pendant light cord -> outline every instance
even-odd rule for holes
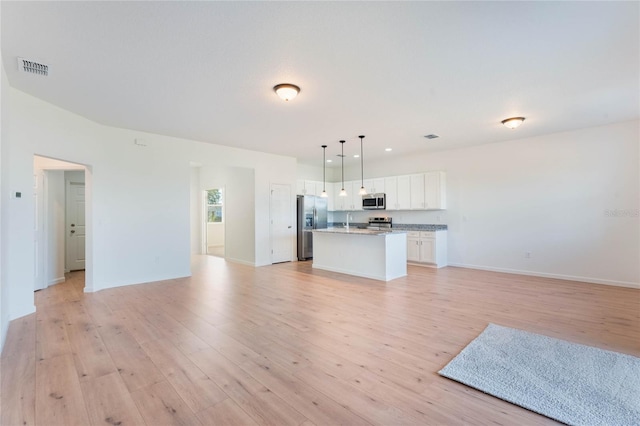
[[[365,137],[364,135],[360,135],[359,137],[361,142],[361,152],[360,156],[361,162],[361,187],[364,188],[363,179],[363,138]]]
[[[323,192],[326,192],[326,149],[327,145],[322,145],[323,151]]]
[[[342,191],[344,191],[344,145],[345,141],[343,140],[340,141],[341,145],[341,152],[342,168],[341,166],[342,172]]]

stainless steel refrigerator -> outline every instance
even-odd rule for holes
[[[327,199],[321,197],[309,195],[299,195],[297,198],[297,254],[298,260],[305,260],[313,258],[313,230],[327,228]]]

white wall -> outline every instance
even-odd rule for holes
[[[252,189],[256,181],[255,170],[244,168],[231,168],[229,172],[229,179],[224,187],[225,191],[225,258],[229,260],[245,263],[251,265],[256,265],[258,254],[257,250],[259,245],[258,241],[259,237],[256,231],[256,195]],[[268,218],[268,202],[264,211]],[[270,248],[270,243],[266,242],[266,247]]]
[[[57,284],[65,281],[65,212],[65,172],[60,170],[47,170],[45,173],[45,184],[47,196],[46,205],[46,233],[45,268],[47,285]]]
[[[0,353],[3,348],[8,328],[10,316],[9,305],[9,287],[7,275],[7,260],[6,256],[8,245],[7,231],[8,229],[8,215],[7,211],[9,190],[8,189],[8,144],[9,110],[8,106],[9,100],[9,85],[2,60],[0,54]]]
[[[318,181],[322,181],[323,177],[323,171],[322,167],[318,166],[313,166],[305,164],[297,164],[297,179],[302,179]],[[322,152],[320,152],[318,157],[321,162],[322,159]],[[329,173],[326,174],[327,181],[329,181]]]
[[[88,120],[14,89],[10,88],[11,125],[9,135],[9,155],[2,158],[4,174],[6,163],[11,190],[29,191],[32,183],[33,155],[37,154],[86,165],[87,209],[87,279],[85,291],[93,291],[123,285],[167,279],[190,275],[190,162],[197,161],[205,165],[213,164],[250,169],[252,173],[240,173],[236,186],[238,192],[251,199],[252,215],[241,218],[252,223],[242,225],[250,237],[240,239],[238,243],[250,251],[249,262],[259,266],[270,262],[269,225],[269,186],[271,181],[295,184],[296,162],[294,158],[273,155],[104,126]],[[7,238],[2,238],[13,250],[4,252],[9,297],[11,319],[33,312],[33,241],[30,237],[33,221],[33,200],[24,198],[19,200],[12,199],[2,211],[8,215]],[[135,139],[144,139],[145,147],[133,144]]]
[[[432,170],[446,170],[448,210],[437,212],[385,212],[398,223],[448,223],[448,256],[450,264],[468,267],[555,277],[601,283],[640,287],[640,227],[638,213],[640,202],[639,146],[640,140],[638,120],[604,126],[455,150],[414,155],[365,164],[366,178],[407,174]],[[365,221],[370,212],[354,213],[356,221]],[[335,221],[344,221],[344,214],[337,213],[333,215]],[[349,177],[359,173],[359,167],[349,169]],[[524,252],[531,252],[531,259],[524,258]]]
[[[217,247],[224,246],[225,240],[225,223],[212,223],[207,223],[207,247]]]
[[[190,174],[190,217],[191,255],[202,254],[202,195],[200,188],[200,166],[191,165]]]
[[[254,169],[238,167],[225,167],[219,164],[211,164],[200,167],[200,192],[215,188],[224,188],[224,214],[225,259],[249,265],[256,265],[256,238],[255,226],[258,215],[257,211],[268,216],[268,203],[266,208],[256,209],[256,196],[254,188],[256,180]],[[265,226],[262,222],[260,226]]]

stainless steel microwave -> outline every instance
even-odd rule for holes
[[[377,193],[375,194],[368,194],[362,196],[362,206],[363,210],[375,210],[386,209],[386,194],[382,193]]]

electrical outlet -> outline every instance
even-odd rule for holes
[[[524,256],[526,259],[530,259],[531,257],[531,252],[526,252],[525,251]]]

